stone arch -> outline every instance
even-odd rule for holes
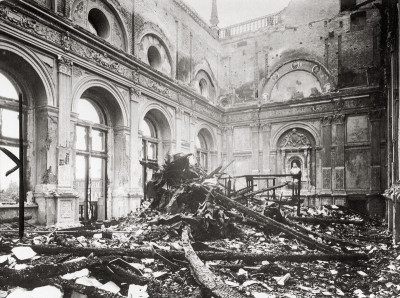
[[[299,122],[295,122],[293,123],[289,123],[279,128],[274,134],[271,139],[271,146],[272,150],[276,150],[279,148],[278,143],[282,136],[286,133],[294,129],[301,129],[309,133],[312,137],[315,142],[315,146],[318,147],[321,145],[321,140],[318,129],[313,126],[313,125],[306,123]]]
[[[116,7],[116,4],[111,1],[91,0],[90,3],[91,8],[96,8],[112,16],[113,20],[111,21],[116,21],[119,27],[117,29],[114,23],[110,25],[114,28],[110,29],[116,34],[112,36],[112,40],[105,39],[115,46],[122,48],[122,50],[128,52],[131,46],[131,40],[129,37],[127,24],[123,21],[124,19],[128,22],[127,18],[123,18],[123,17]],[[89,12],[88,10],[89,2],[88,0],[77,0],[71,1],[70,8],[70,18],[77,24],[89,30],[86,19]],[[119,34],[123,35],[121,40],[122,46],[116,39]]]
[[[97,103],[102,105],[106,108],[104,111],[108,117],[108,119],[112,121],[111,126],[128,127],[129,125],[129,112],[128,105],[120,91],[112,84],[105,80],[96,76],[90,76],[84,78],[78,82],[73,91],[72,102],[72,111],[75,112],[77,107],[77,103],[83,94],[89,90],[91,90],[95,93],[101,90],[103,93],[103,98]]]
[[[288,100],[293,98],[278,99],[280,98],[272,98],[271,95],[275,87],[280,80],[292,76],[295,72],[302,73],[305,80],[312,80],[313,77],[316,82],[318,82],[315,89],[321,89],[316,91],[312,94],[307,96],[317,96],[324,93],[327,93],[334,89],[334,81],[332,76],[326,67],[322,64],[314,60],[298,59],[291,59],[278,66],[267,79],[264,78],[259,85],[259,94],[262,94],[263,101],[267,102]]]
[[[214,76],[209,67],[204,67],[204,65],[199,65],[195,68],[194,75],[194,79],[192,83],[193,83],[195,88],[198,93],[204,96],[201,92],[201,87],[199,86],[201,81],[201,80],[205,80],[208,85],[209,85],[208,96],[206,96],[207,99],[213,102],[215,102],[217,97],[217,90],[216,81]]]
[[[217,87],[217,80],[207,60],[203,59],[200,63],[195,66],[192,72],[194,78],[200,71],[203,71],[208,75],[210,80],[215,87]]]
[[[147,60],[147,49],[142,48],[142,44],[143,40],[147,36],[151,36],[157,39],[157,40],[164,49],[168,60],[170,65],[170,73],[166,75],[174,78],[176,73],[175,68],[176,63],[175,59],[172,54],[174,50],[173,46],[169,39],[162,29],[157,25],[153,23],[146,22],[143,27],[142,31],[138,34],[136,39],[138,42],[135,48],[135,51],[140,59],[144,62],[148,61]]]
[[[19,85],[23,87],[23,94],[27,99],[28,104],[33,105],[45,105],[56,106],[57,104],[55,94],[54,83],[50,75],[47,71],[41,60],[37,57],[35,53],[17,44],[0,38],[0,50],[8,52],[15,56],[16,60],[22,60],[20,61],[10,61],[13,59],[1,59],[0,67],[13,81],[18,82]],[[23,64],[21,63],[26,63],[28,68],[25,68],[24,73],[20,72],[19,70]],[[28,70],[33,74],[27,74]]]
[[[147,116],[154,124],[159,134],[158,138],[160,143],[159,149],[158,162],[162,163],[167,153],[173,153],[174,149],[175,129],[173,117],[169,111],[163,106],[154,102],[150,102],[141,109],[139,120],[139,131],[142,131],[141,123]]]
[[[195,136],[196,137],[200,132],[204,133],[204,134],[209,142],[209,150],[212,151],[216,151],[217,149],[217,140],[215,132],[211,126],[209,124],[205,123],[198,124],[195,130],[196,131]]]

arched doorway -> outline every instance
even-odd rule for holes
[[[211,170],[211,167],[215,165],[216,161],[216,153],[214,150],[214,140],[212,135],[208,128],[201,128],[198,133],[196,137],[195,142],[196,158],[198,163],[201,167],[207,171]]]
[[[56,139],[52,134],[56,126],[49,115],[49,107],[54,101],[54,90],[51,85],[51,79],[41,63],[33,53],[16,45],[0,40],[0,145],[18,156],[19,138],[19,98],[22,98],[23,120],[24,162],[24,171],[23,176],[25,193],[32,191],[37,184],[55,183],[56,157],[54,153],[56,149]],[[6,177],[5,172],[13,168],[16,164],[0,151],[0,200],[4,199],[10,203],[18,201],[20,180],[18,170]],[[34,202],[36,197],[29,196]],[[39,222],[44,222],[39,218]]]
[[[146,185],[149,180],[151,180],[153,172],[158,166],[163,163],[166,155],[171,152],[171,147],[172,143],[171,136],[172,136],[169,122],[163,111],[156,108],[150,108],[145,114],[139,125],[139,129],[142,142],[141,158],[142,170],[142,185],[144,192],[144,198],[146,198]]]
[[[19,100],[19,92],[13,82],[0,70],[0,147],[4,148],[18,157],[19,155],[19,114],[18,110]],[[19,199],[19,172],[16,171],[6,177],[6,172],[14,168],[15,164],[12,160],[0,151],[0,203],[11,204],[17,203]]]
[[[130,165],[129,159],[130,149],[127,145],[130,139],[130,132],[128,126],[129,120],[127,116],[127,110],[122,96],[112,85],[96,77],[87,77],[76,86],[73,97],[71,118],[74,123],[75,131],[73,150],[74,172],[74,188],[78,191],[80,199],[80,218],[86,219],[101,220],[125,215],[131,211],[128,201],[130,175],[129,177]]]
[[[80,220],[86,220],[91,219],[95,220],[99,218],[104,219],[106,216],[106,198],[107,192],[106,188],[107,150],[107,133],[109,128],[107,125],[105,114],[95,102],[87,98],[82,97],[78,102],[77,106],[78,120],[75,129],[76,138],[75,139],[76,158],[75,175],[75,188],[78,192],[79,196],[80,214]]]

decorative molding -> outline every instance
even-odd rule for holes
[[[61,33],[47,27],[32,18],[22,14],[16,9],[5,6],[0,6],[0,19],[3,19],[5,22],[18,27],[22,30],[28,32],[45,39],[53,43],[60,45],[61,43]]]

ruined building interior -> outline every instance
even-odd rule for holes
[[[212,0],[211,18],[206,20],[183,0],[0,0],[0,146],[19,156],[19,105],[22,100],[23,174],[25,193],[25,215],[31,216],[29,223],[42,226],[68,227],[79,226],[81,221],[90,218],[101,221],[119,218],[136,211],[146,199],[146,183],[151,180],[156,165],[162,165],[168,156],[192,153],[194,161],[209,173],[221,165],[229,165],[225,170],[226,178],[247,175],[290,175],[295,163],[302,173],[300,181],[302,206],[319,207],[326,205],[344,206],[385,223],[395,242],[400,239],[399,158],[399,0],[292,0],[280,11],[226,27],[219,27],[219,1]],[[17,171],[5,176],[16,164],[0,150],[0,218],[18,217],[19,186],[21,182]],[[293,190],[287,185],[275,192],[284,199],[291,196]]]

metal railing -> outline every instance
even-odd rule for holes
[[[221,177],[220,182],[224,187],[226,196],[233,198],[243,198],[247,199],[252,198],[256,195],[262,195],[265,200],[275,202],[279,204],[279,205],[285,201],[281,201],[282,195],[278,201],[277,194],[277,190],[285,188],[287,186],[291,188],[291,202],[297,204],[297,214],[300,215],[301,197],[301,173],[297,175],[287,174],[250,175],[230,176]],[[284,183],[278,184],[282,178],[286,178]],[[241,180],[241,184],[237,182]]]

